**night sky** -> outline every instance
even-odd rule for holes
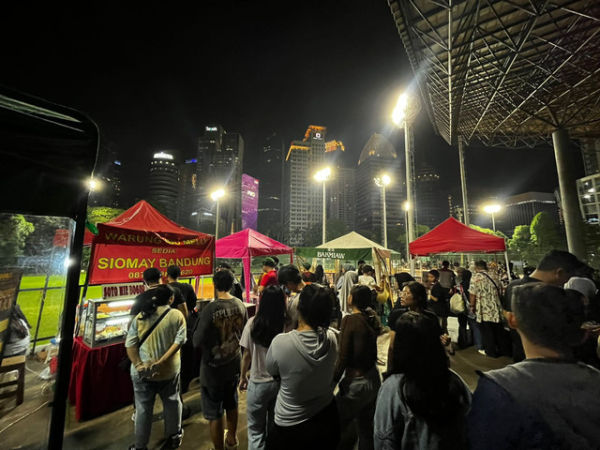
[[[192,5],[173,4],[134,6],[84,2],[64,10],[53,4],[44,8],[3,6],[0,28],[2,55],[0,83],[88,113],[98,123],[103,138],[115,144],[124,163],[124,195],[127,200],[144,194],[144,177],[151,153],[159,149],[175,149],[182,158],[195,153],[195,141],[207,123],[220,123],[226,130],[241,132],[246,142],[245,169],[251,175],[264,138],[275,130],[287,142],[301,138],[309,124],[328,126],[328,138],[341,140],[346,144],[348,164],[355,164],[363,146],[374,131],[387,135],[399,151],[403,144],[402,134],[388,120],[397,97],[413,76],[386,0],[365,0],[361,1],[247,2],[196,2]],[[558,185],[552,149],[516,150],[470,148],[467,155],[470,197],[474,199],[515,194],[531,190],[551,192]],[[420,114],[416,128],[417,167],[426,162],[438,170],[442,179],[441,196],[460,193],[457,151],[436,136],[425,114]]]

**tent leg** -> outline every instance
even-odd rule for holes
[[[507,276],[508,281],[510,282],[511,278],[510,277],[510,263],[507,252],[505,251],[504,253],[506,266]]]

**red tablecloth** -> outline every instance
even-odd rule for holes
[[[69,396],[70,402],[76,406],[76,417],[77,421],[90,419],[115,410],[133,402],[133,388],[129,373],[126,373],[118,367],[118,363],[127,355],[123,342],[103,347],[90,348],[83,342],[81,336],[74,339],[73,352],[73,361],[70,381]]]

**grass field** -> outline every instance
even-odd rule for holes
[[[53,274],[48,281],[48,288],[45,299],[38,334],[38,338],[54,337],[58,332],[59,323],[64,304],[65,286],[66,277]],[[46,275],[27,275],[22,277],[19,294],[17,300],[18,303],[32,327],[31,334],[33,340],[41,303],[43,290],[46,280]],[[102,294],[101,286],[89,286],[86,297],[89,299],[94,298],[101,298]],[[202,282],[204,288],[204,292],[212,292],[212,279],[203,277]],[[80,279],[80,285],[85,284],[85,273],[82,273]],[[49,341],[45,339],[37,344],[42,344]],[[30,291],[26,289],[36,289]]]

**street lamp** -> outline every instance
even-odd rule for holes
[[[92,192],[100,190],[101,186],[100,182],[92,177],[91,176],[87,182],[87,186],[90,192]]]
[[[484,212],[491,214],[493,229],[494,232],[496,232],[495,219],[495,214],[501,210],[501,205],[497,204],[488,204],[483,207]]]
[[[419,111],[420,105],[417,97],[411,95],[407,92],[403,92],[399,97],[392,114],[392,120],[395,125],[400,128],[404,128],[405,134],[405,155],[406,177],[406,191],[408,202],[414,202],[413,179],[413,158],[414,150],[412,147],[411,125]],[[415,206],[407,208],[407,220],[408,224],[407,228],[408,242],[414,240],[415,234]],[[414,276],[414,261],[410,258],[410,273]]]
[[[330,178],[331,174],[331,168],[325,167],[315,173],[314,178],[317,182],[322,182],[323,190],[323,201],[322,212],[323,214],[322,219],[322,243],[324,244],[326,241],[326,181]]]
[[[224,189],[220,188],[213,191],[210,195],[211,199],[216,202],[216,208],[215,231],[215,242],[218,238],[219,224],[220,212],[219,211],[220,199],[224,197],[225,193]]]
[[[385,191],[386,187],[392,182],[390,176],[386,174],[382,174],[374,179],[376,185],[382,188],[383,215],[383,244],[386,250],[388,246],[387,241],[387,228],[386,207],[386,200]]]
[[[408,224],[408,212],[411,208],[410,207],[410,203],[406,200],[403,204],[403,209],[405,212],[405,224],[406,246],[406,255],[407,261],[410,264],[411,261],[409,247],[409,240],[407,228]]]

